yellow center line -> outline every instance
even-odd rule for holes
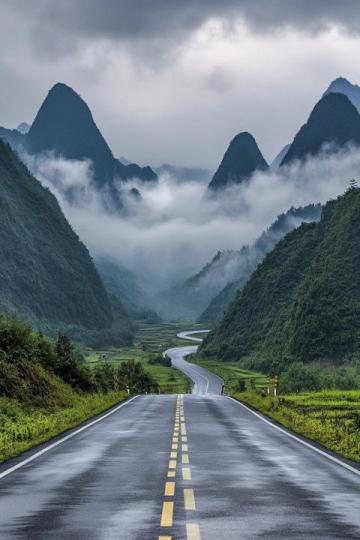
[[[172,540],[172,537],[170,536],[162,536],[164,535],[158,537],[159,539],[160,540]]]
[[[195,500],[194,493],[193,489],[184,489],[184,498],[185,510],[196,510]]]
[[[183,467],[182,470],[182,476],[183,480],[191,480],[191,471],[189,467]]]
[[[163,527],[171,527],[173,524],[173,515],[174,503],[171,501],[165,501],[163,504],[161,519],[160,526]]]
[[[172,443],[172,447],[171,445],[172,450],[177,450],[178,448],[178,444],[176,443]]]
[[[182,444],[182,452],[188,452],[188,444]]]
[[[182,463],[185,464],[189,464],[189,455],[187,454],[183,454],[182,457]]]
[[[175,482],[166,482],[165,487],[165,493],[164,491],[165,496],[170,497],[174,496],[175,490]]]
[[[167,477],[170,478],[174,478],[176,475],[176,471],[172,470],[170,472],[170,469],[167,473]]]
[[[172,451],[170,454],[170,458],[172,459],[176,459],[177,457],[177,453],[176,451]]]
[[[170,460],[169,463],[169,467],[167,468],[172,469],[176,469],[177,463],[176,459],[174,460]]]
[[[201,540],[200,532],[200,528],[198,524],[194,523],[186,523],[187,540]]]

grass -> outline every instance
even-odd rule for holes
[[[262,397],[259,393],[251,392],[234,393],[234,397],[248,404],[294,431],[325,446],[331,450],[349,459],[360,462],[360,390],[343,391],[337,390],[324,391],[282,395],[278,397]]]
[[[193,354],[191,360],[215,373],[224,379],[226,393],[251,406],[295,432],[323,445],[329,449],[353,461],[360,462],[360,390],[335,390],[312,392],[306,392],[295,394],[282,394],[277,397],[271,396],[262,397],[260,389],[268,386],[268,378],[262,374],[242,369],[237,363],[219,362],[212,360],[204,360]],[[237,392],[239,379],[247,380],[247,392]]]
[[[268,378],[260,373],[243,369],[236,363],[226,362],[218,362],[214,360],[203,360],[196,354],[191,356],[187,359],[205,368],[219,376],[224,380],[225,386],[225,393],[232,395],[237,389],[240,378],[241,379],[246,381],[248,385],[253,384],[255,388],[267,385]]]
[[[102,412],[128,397],[126,392],[111,392],[104,394],[86,394],[82,395],[71,391],[71,399],[66,407],[42,408],[20,405],[16,400],[5,398],[0,398],[0,462],[1,462],[29,449],[34,446],[44,442],[64,431],[73,427],[93,416]]]
[[[203,326],[184,321],[178,322],[162,322],[157,324],[139,323],[135,338],[134,345],[130,347],[126,347],[108,348],[99,350],[87,349],[83,351],[87,364],[91,365],[95,365],[100,362],[108,362],[115,365],[128,360],[140,361],[159,384],[161,393],[189,393],[191,386],[190,381],[176,369],[160,365],[153,365],[149,364],[149,360],[154,357],[162,354],[166,349],[187,344],[189,342],[176,337],[176,333],[187,330],[199,329]]]

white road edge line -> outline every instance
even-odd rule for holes
[[[50,450],[56,447],[80,433],[85,430],[89,428],[108,417],[116,412],[120,409],[128,404],[139,396],[134,396],[134,397],[118,406],[105,414],[99,418],[80,428],[75,431],[44,448],[31,456],[6,470],[0,473],[0,479],[3,478],[27,464],[36,459]]]
[[[261,415],[252,410],[251,408],[231,397],[227,396],[228,398],[244,408],[250,412],[264,422],[287,436],[292,439],[311,449],[317,453],[325,457],[329,460],[334,462],[339,465],[357,475],[360,476],[360,470],[357,469],[326,452],[301,439],[295,435],[278,426],[265,418]]]

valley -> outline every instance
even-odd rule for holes
[[[2,0],[0,64],[3,82],[0,103],[0,540],[343,540],[360,539],[360,83],[359,5],[355,0],[346,3],[317,1],[308,6],[283,0],[200,2],[102,2],[95,0],[68,2]]]

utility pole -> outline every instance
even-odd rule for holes
[[[274,397],[278,396],[277,395],[278,388],[279,384],[279,377],[277,374],[274,378]]]

